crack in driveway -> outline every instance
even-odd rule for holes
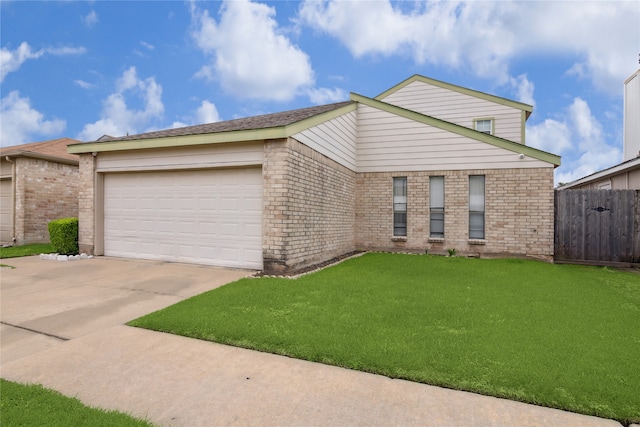
[[[9,323],[8,322],[0,321],[0,324],[24,330],[41,335],[47,336],[53,338],[63,341],[69,341],[70,339],[71,338],[67,338],[41,331],[22,326]]]

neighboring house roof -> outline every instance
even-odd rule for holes
[[[78,164],[79,160],[77,155],[68,153],[67,146],[81,142],[77,140],[68,138],[60,138],[58,139],[50,140],[0,148],[0,155],[3,159],[5,156],[16,157],[25,157],[38,158],[63,163]]]
[[[444,82],[417,74],[412,76],[375,97],[376,100],[382,100],[391,94],[416,81],[425,83],[464,94],[492,102],[503,105],[522,110],[526,113],[526,119],[530,116],[533,110],[533,106],[523,103],[504,98],[467,88]]]
[[[638,157],[633,159],[620,163],[611,167],[584,177],[566,184],[561,185],[556,188],[558,190],[563,190],[586,184],[595,181],[632,170],[639,169],[640,167],[640,157]]]

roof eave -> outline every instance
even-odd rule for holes
[[[610,167],[601,171],[596,172],[563,185],[557,187],[556,190],[563,190],[572,188],[581,185],[587,184],[594,181],[607,178],[618,174],[628,172],[637,168],[640,168],[640,157],[637,157]]]
[[[286,138],[302,131],[349,112],[354,111],[357,107],[357,103],[352,103],[287,125],[276,127],[211,133],[153,138],[107,141],[99,141],[68,145],[68,152],[74,154],[86,153],[161,148],[196,145],[257,141]]]
[[[3,153],[0,155],[2,158],[9,157],[14,158],[19,157],[23,157],[36,159],[49,161],[58,163],[74,165],[79,165],[79,159],[72,159],[39,153],[36,153],[28,151],[21,150],[19,151],[9,152]]]

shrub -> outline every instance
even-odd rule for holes
[[[52,248],[56,252],[63,255],[71,255],[78,254],[78,218],[64,218],[51,221],[48,225],[48,229]]]

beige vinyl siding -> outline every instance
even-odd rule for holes
[[[136,171],[174,169],[197,169],[219,167],[236,167],[262,164],[263,158],[263,141],[243,143],[217,144],[212,146],[194,146],[147,150],[134,150],[119,152],[101,152],[97,158],[97,172]]]
[[[473,129],[475,118],[494,118],[495,137],[496,136],[523,144],[522,135],[523,118],[521,110],[503,105],[454,91],[442,88],[422,82],[415,81],[380,100],[384,102]]]
[[[356,112],[353,111],[321,124],[307,129],[292,136],[293,138],[324,155],[342,165],[352,170],[356,169],[356,155],[357,119]]]
[[[358,105],[358,122],[359,130],[357,144],[358,159],[357,164],[357,172],[427,171],[440,170],[534,168],[554,167],[552,164],[526,156],[522,159],[519,158],[519,153],[481,142],[364,105]]]

